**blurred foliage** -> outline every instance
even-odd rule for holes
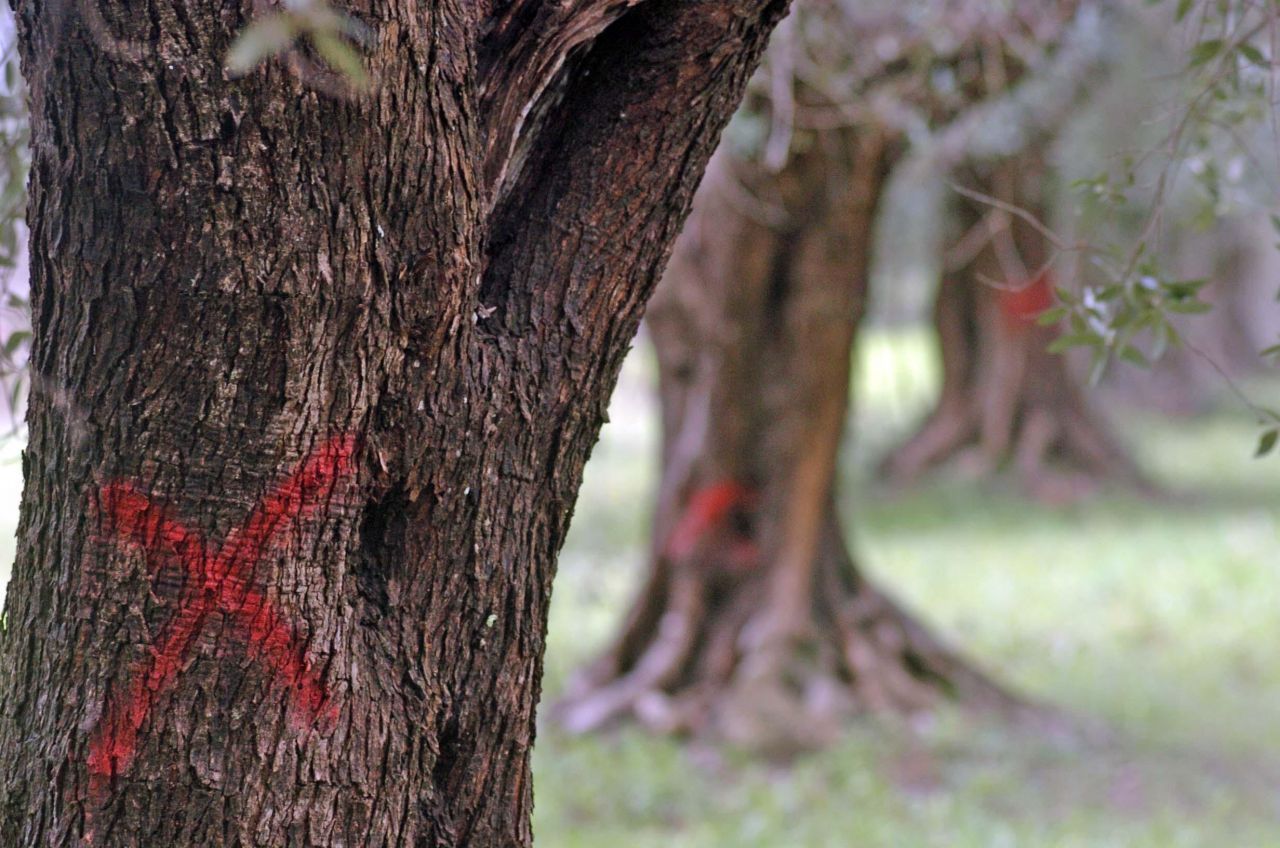
[[[1062,123],[1086,92],[1089,81],[1123,54],[1129,29],[1118,3],[1070,0],[1039,2],[950,0],[904,3],[880,0],[801,0],[775,37],[725,138],[737,156],[776,170],[789,154],[821,143],[821,134],[851,130],[885,134],[905,157],[892,176],[878,224],[873,312],[900,320],[923,314],[939,275],[947,232],[948,184],[957,165],[997,161],[1039,142]],[[750,206],[769,210],[767,200]]]
[[[1041,317],[1044,323],[1068,322],[1058,348],[1083,347],[1091,351],[1095,381],[1115,358],[1143,367],[1182,341],[1172,317],[1209,311],[1213,306],[1199,297],[1206,280],[1180,280],[1166,268],[1164,244],[1173,232],[1191,226],[1207,228],[1234,214],[1270,215],[1278,233],[1276,162],[1277,138],[1275,46],[1280,35],[1280,3],[1252,0],[1146,0],[1147,31],[1168,67],[1146,67],[1149,76],[1166,75],[1153,101],[1128,103],[1127,139],[1117,140],[1118,150],[1097,172],[1071,182],[1085,206],[1119,224],[1104,240],[1059,245],[1080,254],[1081,275],[1072,290],[1059,289],[1059,305]],[[1240,394],[1264,425],[1258,453],[1267,453],[1276,442],[1280,413]],[[1280,352],[1277,346],[1262,354]]]
[[[0,420],[7,419],[7,428],[17,429],[26,396],[28,373],[26,367],[31,337],[30,314],[24,265],[25,247],[26,180],[29,168],[29,126],[26,107],[26,90],[20,72],[15,28],[11,11],[6,7],[0,18],[0,62],[3,66],[3,78],[0,82]]]
[[[291,56],[294,60],[293,68],[307,78],[315,78],[315,69],[304,55],[297,50],[298,41],[306,42],[329,67],[343,77],[349,86],[359,91],[366,90],[370,84],[370,78],[359,53],[352,45],[368,41],[369,32],[363,24],[351,16],[335,9],[325,0],[285,0],[281,9],[258,16],[241,32],[229,50],[226,59],[226,67],[234,76],[247,74],[264,61],[279,55]]]
[[[1055,349],[1085,348],[1091,355],[1090,378],[1096,382],[1116,359],[1143,368],[1183,341],[1174,318],[1209,311],[1213,305],[1201,297],[1206,280],[1180,278],[1168,269],[1163,241],[1180,229],[1211,227],[1244,209],[1255,215],[1270,214],[1280,237],[1277,119],[1274,57],[1280,38],[1280,4],[1271,0],[1122,0],[1039,2],[956,0],[904,3],[887,0],[811,0],[799,3],[776,36],[726,137],[739,155],[776,171],[792,150],[805,149],[817,133],[845,127],[882,132],[900,138],[912,151],[892,181],[886,217],[912,225],[882,228],[882,238],[898,241],[881,255],[911,254],[916,268],[893,268],[896,290],[905,279],[936,278],[941,259],[921,262],[920,253],[942,254],[944,192],[956,166],[998,161],[1067,133],[1071,122],[1087,114],[1107,79],[1134,72],[1134,56],[1144,56],[1143,89],[1132,88],[1109,149],[1093,148],[1090,171],[1070,185],[1086,215],[1108,222],[1093,239],[1069,238],[1023,209],[1004,210],[1033,221],[1049,244],[1053,263],[1072,266],[1044,323],[1064,325]],[[1263,424],[1259,454],[1280,443],[1280,413],[1239,394]],[[1068,170],[1079,172],[1083,145],[1076,144]],[[998,207],[1001,199],[975,196],[970,197]],[[1280,355],[1279,344],[1263,353]]]
[[[844,128],[878,131],[921,146],[931,142],[941,128],[984,102],[1000,98],[1027,76],[1075,78],[1078,74],[1047,66],[1081,21],[1094,21],[1102,4],[1076,0],[931,0],[911,4],[886,0],[801,0],[779,28],[726,136],[738,154],[779,170],[793,146],[803,150],[815,133]],[[1004,115],[1001,121],[972,122],[952,137],[952,146],[962,146],[969,136],[984,129],[1017,134],[1021,116]],[[1083,43],[1099,41],[1095,31]],[[1006,142],[1006,152],[1022,145]],[[968,151],[952,150],[953,157]]]

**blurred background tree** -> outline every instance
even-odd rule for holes
[[[1059,503],[1087,495],[1105,481],[1121,482],[1143,490],[1148,487],[1126,449],[1118,443],[1087,396],[1078,368],[1061,354],[1058,322],[1043,323],[1038,318],[1054,305],[1058,270],[1050,238],[1040,222],[1052,220],[1054,179],[1043,147],[1037,144],[997,164],[972,164],[964,169],[951,211],[961,233],[943,257],[944,277],[937,286],[933,314],[942,378],[939,402],[920,428],[882,462],[882,474],[896,485],[906,485],[931,468],[957,458],[970,478],[987,477],[1011,465],[1025,490],[1042,501]]]
[[[1261,352],[1277,332],[1271,225],[1275,137],[1265,120],[1275,4],[1167,1],[1058,6],[1071,26],[1016,29],[1017,3],[973,4],[989,38],[949,24],[914,64],[897,53],[931,14],[964,16],[964,3],[803,5],[782,32],[709,173],[648,319],[654,358],[638,350],[577,517],[553,618],[553,680],[566,680],[560,720],[572,730],[619,724],[616,735],[545,736],[539,767],[574,789],[543,796],[543,832],[582,846],[611,837],[623,844],[1188,845],[1273,843],[1279,749],[1264,740],[1277,715],[1273,616],[1276,491],[1265,466],[1252,464],[1239,412],[1276,395]],[[1117,732],[1103,745],[993,728],[947,702],[1007,709],[1006,687],[1105,721]],[[741,756],[638,737],[627,726],[741,741],[758,754],[823,751],[784,775]],[[887,471],[924,437],[935,443],[899,485],[934,467],[944,471],[912,488],[871,489],[867,471],[888,453]],[[657,383],[659,470],[649,489],[644,379]],[[654,493],[652,523],[641,541],[635,497]],[[915,716],[907,722],[839,719],[866,710]],[[856,568],[839,525],[852,523],[864,554]],[[610,633],[633,580],[639,583],[620,632]],[[952,336],[943,341],[926,315],[935,303]],[[962,643],[999,684],[945,645]],[[568,667],[604,642],[602,654],[576,675]],[[884,79],[922,81],[921,89],[878,89]],[[843,418],[853,395],[859,399],[858,432]],[[1146,409],[1208,413],[1175,419]]]
[[[943,174],[964,163],[1006,204],[1033,202],[1039,212],[1044,168],[1029,168],[1044,137],[1060,125],[1104,59],[1100,9],[1072,2],[982,3],[897,4],[813,2],[799,6],[771,46],[766,64],[702,189],[647,320],[658,357],[664,443],[648,578],[616,644],[577,681],[562,709],[567,727],[585,730],[626,714],[665,730],[709,731],[764,748],[806,747],[834,737],[843,719],[857,709],[914,713],[949,697],[979,708],[1027,713],[1015,698],[950,649],[855,569],[835,512],[835,468],[848,413],[851,357],[872,274],[875,225],[891,174],[913,147],[927,147],[932,168]],[[1095,474],[1112,473],[1129,462],[1093,419],[1069,370],[1043,347],[1050,334],[1028,329],[1053,298],[1031,307],[1049,270],[1039,233],[1015,229],[1006,207],[969,207],[960,247],[968,285],[939,288],[946,374],[941,410],[892,465],[903,477],[976,437],[993,471],[1012,452],[1041,492],[1051,486],[1043,460],[1058,448]],[[939,425],[955,430],[922,461],[912,460]],[[980,132],[973,115],[1004,117],[998,140]]]

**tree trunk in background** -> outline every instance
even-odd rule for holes
[[[848,412],[851,350],[866,295],[874,216],[893,155],[881,137],[827,133],[775,175],[718,153],[647,318],[658,353],[663,424],[662,466],[649,575],[616,643],[572,685],[559,713],[569,729],[585,730],[628,715],[660,730],[703,732],[782,752],[824,742],[852,709],[914,711],[951,696],[985,705],[1011,706],[1014,701],[951,652],[862,576],[852,563],[835,512],[836,455]]]
[[[576,4],[362,2],[356,11],[371,29],[372,94],[343,102],[319,94],[278,60],[243,80],[228,80],[222,61],[251,4],[149,2],[22,3],[16,6],[32,105],[31,260],[35,336],[26,477],[17,556],[0,643],[0,838],[2,846],[522,846],[530,844],[530,762],[551,578],[585,463],[626,349],[710,154],[785,3],[762,0],[585,0]]]
[[[1146,488],[1140,472],[1092,407],[1067,358],[1045,350],[1059,330],[1038,325],[1035,318],[1054,303],[1053,280],[1045,237],[1026,220],[977,200],[958,198],[957,209],[964,234],[952,249],[947,266],[956,269],[940,282],[933,312],[943,370],[940,400],[919,431],[887,457],[880,470],[891,483],[905,485],[948,460],[957,460],[972,477],[990,476],[1010,464],[1031,495],[1048,502],[1070,501],[1089,493],[1105,480]],[[1045,165],[1038,155],[1031,154],[1003,163],[988,174],[961,176],[960,183],[1046,221]]]

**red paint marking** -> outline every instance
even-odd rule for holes
[[[1000,309],[1009,326],[1015,328],[1035,321],[1038,316],[1053,305],[1054,301],[1051,274],[1047,270],[1032,280],[1019,287],[1000,290],[998,297]]]
[[[323,443],[255,507],[241,526],[233,530],[216,551],[200,535],[175,519],[167,509],[125,481],[108,484],[99,493],[100,514],[119,541],[144,552],[153,576],[165,565],[177,562],[188,574],[183,600],[148,657],[134,669],[127,696],[110,705],[91,741],[88,763],[91,776],[100,783],[127,770],[136,752],[138,732],[161,694],[170,688],[193,651],[208,619],[216,612],[230,616],[231,630],[245,640],[254,656],[274,669],[276,679],[292,692],[301,717],[312,722],[331,722],[337,715],[320,675],[311,668],[293,628],[252,581],[258,564],[298,521],[326,506],[337,482],[354,472],[355,436],[340,436]]]
[[[735,509],[750,509],[754,504],[757,495],[753,489],[733,480],[724,480],[696,491],[690,498],[684,511],[668,539],[665,549],[666,555],[680,561],[694,553],[700,541],[711,531],[721,526]],[[731,547],[729,559],[737,566],[743,567],[756,559],[757,552],[755,544],[749,540],[739,540]]]

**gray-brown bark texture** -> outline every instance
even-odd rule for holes
[[[657,501],[650,572],[617,641],[573,685],[559,713],[569,729],[584,730],[627,716],[661,731],[705,734],[733,740],[781,756],[830,741],[848,715],[865,709],[911,713],[951,696],[974,705],[1014,708],[1017,703],[928,632],[854,568],[835,511],[836,458],[849,406],[851,348],[864,306],[871,258],[872,222],[897,147],[875,130],[814,133],[778,174],[724,150],[717,154],[647,320],[658,353],[663,422],[663,467]]]
[[[32,110],[31,262],[35,333],[26,492],[0,650],[0,840],[3,846],[519,846],[531,843],[529,765],[550,585],[579,481],[624,353],[721,128],[733,109],[785,0],[584,0],[574,3],[361,0],[347,8],[374,33],[368,49],[375,90],[352,100],[327,97],[280,59],[239,81],[221,67],[231,39],[249,21],[251,2],[44,2],[15,2]]]

